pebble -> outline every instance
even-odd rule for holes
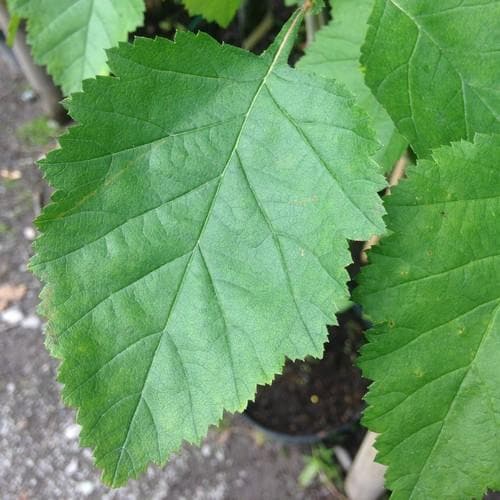
[[[9,180],[16,180],[20,179],[22,176],[22,172],[16,169],[12,170],[5,169],[1,169],[0,172],[0,177],[5,178]]]
[[[23,234],[25,238],[31,241],[35,239],[36,237],[36,233],[34,229],[30,226],[23,228]]]
[[[203,457],[209,457],[211,454],[211,450],[209,446],[205,444],[206,445],[203,445],[201,449],[201,453]]]
[[[38,329],[41,325],[41,320],[35,315],[30,315],[28,316],[22,320],[21,325],[23,328],[30,329]]]
[[[94,491],[95,487],[93,483],[89,481],[84,481],[79,483],[78,483],[75,488],[77,492],[83,494],[81,495],[89,496]]]
[[[35,92],[31,89],[26,89],[28,90],[25,90],[21,93],[20,98],[22,102],[29,102],[35,100],[36,96]]]
[[[16,423],[16,429],[20,431],[21,431],[27,428],[28,424],[28,420],[24,418],[20,418]]]
[[[69,440],[73,440],[78,438],[79,434],[80,434],[81,426],[77,424],[71,424],[65,429],[64,433],[65,437]]]
[[[68,476],[72,476],[78,469],[78,462],[76,458],[72,458],[71,460],[65,468],[65,474]]]
[[[1,313],[1,320],[10,325],[16,325],[20,323],[21,323],[24,318],[23,313],[16,307],[11,307]]]
[[[6,384],[6,389],[9,394],[13,394],[15,390],[15,384],[10,382]]]

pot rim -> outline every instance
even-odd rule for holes
[[[264,424],[256,419],[246,410],[241,413],[245,420],[255,427],[264,434],[275,441],[285,444],[299,445],[304,444],[314,444],[322,442],[348,432],[360,421],[362,414],[362,409],[358,412],[347,422],[335,428],[328,430],[322,430],[315,433],[307,434],[291,434],[275,430],[268,427]]]

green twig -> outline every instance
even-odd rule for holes
[[[314,14],[310,12],[306,13],[305,17],[306,39],[306,47],[310,46],[310,44],[314,41],[316,32],[320,30],[325,24],[325,19],[323,11],[318,12],[320,13]]]
[[[274,24],[274,18],[272,10],[269,9],[264,17],[251,33],[244,39],[242,43],[242,47],[247,50],[253,49],[265,36],[272,28]]]

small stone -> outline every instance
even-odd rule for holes
[[[23,418],[22,418],[16,422],[16,429],[19,430],[23,430],[27,428],[28,424],[28,423],[27,419]]]
[[[64,432],[66,438],[70,440],[72,440],[77,439],[79,435],[81,430],[81,426],[77,424],[72,424],[66,428]]]
[[[202,446],[201,451],[202,456],[206,458],[210,456],[211,454],[211,450],[209,446],[209,445],[206,444]]]
[[[10,325],[16,325],[20,323],[24,318],[23,313],[16,307],[11,307],[1,313],[1,320]]]
[[[26,102],[33,101],[36,97],[36,96],[35,92],[31,89],[24,90],[21,94],[20,98],[22,102]]]
[[[65,468],[65,474],[68,476],[72,476],[78,469],[78,462],[76,458],[72,458],[71,460]]]
[[[41,325],[41,320],[35,315],[30,315],[28,316],[22,320],[21,325],[23,328],[30,329],[38,329]]]
[[[1,169],[0,172],[0,177],[10,180],[19,180],[22,176],[22,172],[16,169],[12,170],[5,169]]]
[[[7,284],[0,285],[0,310],[4,310],[10,303],[14,303],[19,302],[23,298],[26,293],[27,289],[24,284],[17,285],[13,285],[9,283],[5,283]]]
[[[0,420],[0,436],[3,436],[8,435],[11,430],[11,425],[8,425],[11,423],[6,420]]]
[[[31,241],[35,239],[36,237],[36,233],[34,229],[30,226],[23,228],[23,234],[25,238]]]
[[[6,385],[6,389],[9,394],[13,394],[15,390],[15,384],[13,383],[7,383]]]
[[[215,457],[218,462],[222,462],[223,461],[225,457],[224,456],[224,452],[220,449],[216,451],[215,456]]]
[[[94,491],[95,487],[93,483],[89,481],[84,481],[79,483],[78,483],[75,488],[78,493],[80,493],[85,496],[89,496]]]

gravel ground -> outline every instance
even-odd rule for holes
[[[100,499],[239,499],[243,500],[318,499],[329,497],[329,493],[319,485],[303,491],[297,484],[297,477],[303,467],[303,450],[282,447],[275,443],[267,442],[240,417],[229,417],[223,430],[212,430],[201,448],[186,447],[162,469],[151,467],[142,478],[119,490],[110,490],[100,484],[98,471],[94,468],[90,450],[78,448],[79,427],[74,424],[74,412],[62,406],[60,399],[60,388],[56,380],[56,362],[49,357],[43,345],[42,323],[35,312],[40,285],[26,269],[34,233],[31,222],[37,209],[38,195],[43,185],[34,162],[43,152],[43,148],[29,146],[19,140],[16,131],[23,124],[40,115],[40,108],[5,48],[0,45],[0,286],[21,286],[22,297],[0,309],[0,496],[2,500],[95,498]]]

